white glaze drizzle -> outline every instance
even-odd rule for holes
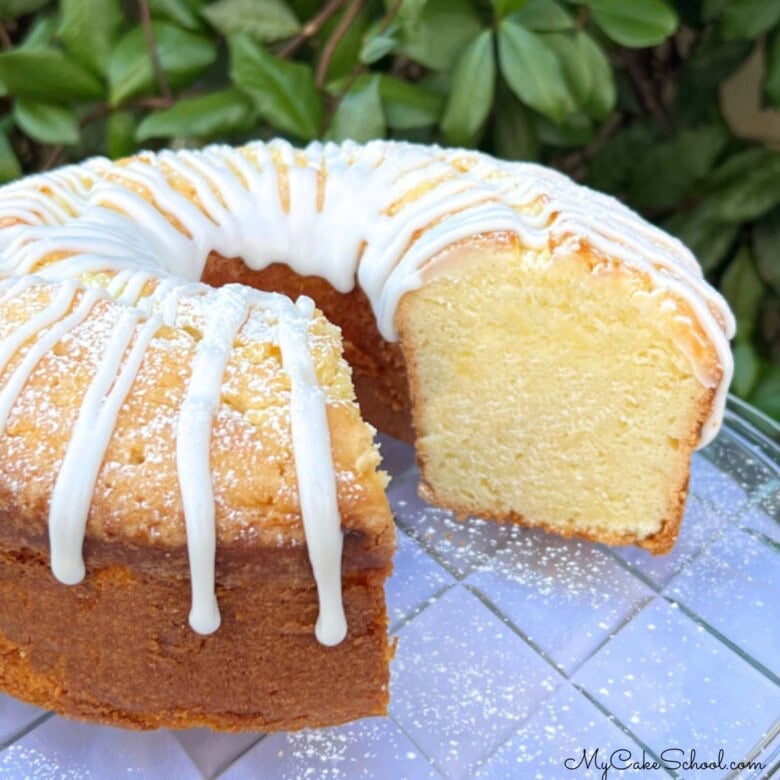
[[[221,396],[224,372],[231,354],[235,337],[248,314],[248,291],[233,284],[216,290],[208,303],[202,336],[197,346],[188,387],[179,412],[176,434],[176,461],[185,519],[187,543],[191,577],[192,602],[189,621],[192,628],[203,635],[213,633],[220,626],[220,615],[215,592],[215,566],[216,542],[215,506],[210,465],[210,447],[213,418]]]
[[[341,564],[343,540],[332,459],[325,395],[318,383],[307,342],[306,322],[313,316],[314,302],[302,295],[295,304],[303,316],[298,319],[290,317],[279,320],[279,342],[284,367],[291,380],[290,415],[299,497],[309,557],[318,591],[319,611],[315,631],[318,641],[330,647],[344,640],[347,628],[341,595]]]
[[[720,295],[705,282],[697,262],[680,242],[648,224],[616,200],[573,184],[564,175],[533,164],[501,162],[480,153],[390,142],[314,144],[299,154],[283,140],[235,149],[216,145],[198,152],[145,153],[120,166],[99,158],[0,187],[0,275],[19,278],[2,285],[4,300],[32,285],[30,273],[54,283],[93,273],[108,274],[107,289],[116,300],[135,308],[125,319],[87,393],[78,420],[99,420],[103,437],[110,435],[124,381],[131,383],[133,351],[120,372],[119,363],[140,319],[160,310],[164,321],[174,321],[179,296],[204,293],[198,281],[210,250],[227,257],[241,257],[251,269],[282,261],[300,274],[324,276],[338,291],[347,292],[358,282],[368,296],[385,339],[396,340],[394,315],[402,295],[423,285],[422,268],[437,253],[465,237],[500,231],[513,233],[529,248],[541,249],[585,238],[594,250],[645,272],[657,290],[669,290],[686,302],[718,355],[721,371],[711,414],[701,433],[700,447],[712,439],[720,424],[733,365],[727,340],[734,334],[734,318]],[[214,509],[208,460],[208,442],[223,369],[248,300],[229,291],[229,325],[223,333],[207,324],[180,419],[177,458],[192,569],[193,605],[191,620],[196,630],[215,630],[220,620],[214,596]],[[336,606],[335,562],[342,550],[332,533],[338,518],[329,486],[335,482],[322,394],[311,381],[313,370],[299,330],[282,327],[280,337],[292,383],[294,448],[304,526],[320,595],[319,639],[329,643],[345,629],[340,595]],[[47,326],[0,395],[0,414],[6,419],[14,391],[44,354],[43,349],[86,316],[86,293],[72,314],[54,325],[72,287],[66,287],[51,305],[0,344],[0,366],[4,366],[25,341]],[[55,536],[68,536],[62,576],[73,581],[84,574],[77,564],[90,496],[59,487],[52,498]],[[78,421],[68,452],[89,451],[92,470],[105,451],[103,439],[87,441]],[[310,499],[314,487],[328,495],[321,528]],[[56,484],[63,485],[77,455],[67,455]],[[71,531],[61,532],[65,505],[74,508]],[[195,193],[196,203],[175,188],[178,182]],[[710,382],[691,357],[699,381]],[[316,426],[301,425],[303,409]],[[144,293],[150,281],[157,287],[151,296]],[[143,333],[153,333],[153,321],[148,319]],[[50,262],[53,252],[64,253],[61,260]],[[286,181],[287,208],[280,196]]]
[[[118,413],[134,381],[150,341],[160,324],[159,319],[152,317],[137,329],[141,313],[131,308],[122,310],[99,365],[84,397],[53,488],[49,516],[49,532],[51,551],[51,567],[56,578],[65,584],[77,584],[84,578],[85,572],[82,551],[89,511],[98,475],[114,430]],[[123,358],[135,335],[135,340],[124,363]]]

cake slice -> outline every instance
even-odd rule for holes
[[[462,242],[433,258],[426,270],[428,282],[400,303],[398,319],[401,338],[406,347],[424,495],[432,502],[468,514],[538,526],[564,536],[579,536],[610,544],[635,544],[656,553],[668,552],[675,542],[683,515],[692,453],[704,435],[724,369],[712,341],[702,330],[685,299],[670,289],[660,288],[641,270],[593,250],[585,241],[572,240],[538,250],[527,248],[512,234]]]
[[[216,729],[268,731],[334,724],[387,711],[389,645],[383,583],[391,570],[395,536],[372,430],[360,417],[337,331],[304,298],[296,305],[281,297],[232,286],[217,291],[202,285],[161,285],[132,309],[74,282],[51,284],[29,277],[24,283],[8,279],[0,293],[0,417],[6,425],[0,451],[0,686],[16,697],[73,717],[138,728],[209,726]],[[341,526],[329,534],[328,476]],[[310,465],[325,441],[330,450],[322,463]],[[317,404],[324,411],[325,430],[317,430]],[[209,547],[208,524],[215,530]]]

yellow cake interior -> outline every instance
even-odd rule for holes
[[[428,498],[462,512],[518,519],[567,535],[575,533],[614,542],[639,540],[655,552],[669,548],[675,539],[655,538],[666,520],[678,516],[685,494],[688,464],[712,392],[698,381],[691,358],[696,341],[680,347],[683,332],[692,330],[669,294],[653,292],[646,278],[628,268],[582,251],[530,251],[511,241],[458,249],[457,258],[444,258],[429,267],[430,282],[405,298],[399,311],[399,323],[410,361],[418,453]]]

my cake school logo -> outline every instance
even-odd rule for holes
[[[644,748],[638,756],[631,749],[622,748],[607,752],[597,748],[590,750],[585,748],[579,753],[564,760],[564,767],[569,771],[586,770],[601,770],[601,780],[608,780],[610,771],[647,771],[664,769],[674,771],[695,771],[718,770],[723,771],[762,770],[766,768],[766,764],[759,761],[730,761],[726,759],[725,751],[721,748],[715,757],[708,760],[700,759],[695,748],[687,749],[671,747],[661,751],[658,757],[648,756]]]

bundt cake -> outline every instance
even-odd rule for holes
[[[618,203],[537,165],[498,161],[481,153],[392,142],[313,144],[302,150],[277,142],[142,154],[116,162],[97,158],[0,188],[0,420],[0,589],[0,686],[23,698],[75,715],[143,727],[204,724],[219,728],[287,728],[332,723],[385,710],[389,647],[382,585],[391,568],[394,535],[370,429],[360,417],[335,324],[340,327],[362,414],[378,428],[416,443],[424,496],[459,513],[541,526],[553,532],[666,552],[675,542],[684,506],[691,453],[718,431],[730,376],[733,316],[686,248]]]

